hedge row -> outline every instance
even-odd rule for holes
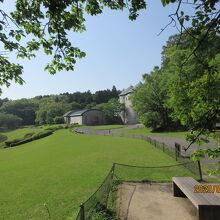
[[[55,132],[53,131],[59,130],[65,128],[64,126],[60,125],[58,126],[50,127],[43,129],[45,130]]]
[[[6,141],[5,144],[5,148],[10,147],[12,147],[27,143],[35,140],[43,138],[52,134],[53,134],[53,131],[49,130],[47,131],[39,132],[38,134],[34,134],[33,136],[26,138],[25,137],[22,139],[15,139],[11,141]]]

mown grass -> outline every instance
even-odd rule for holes
[[[48,207],[52,220],[71,219],[76,215],[80,203],[86,200],[97,188],[103,180],[111,166],[113,162],[146,166],[158,166],[174,164],[177,163],[166,154],[150,145],[145,141],[141,140],[115,137],[108,137],[80,135],[75,135],[68,130],[62,129],[50,136],[36,141],[12,148],[5,149],[0,151],[0,180],[1,184],[0,191],[0,219],[15,220],[43,220],[49,219],[46,207]],[[189,171],[179,166],[176,170],[176,175],[190,175]],[[171,177],[169,173],[165,169],[156,175]]]
[[[187,131],[186,133],[186,131],[182,131],[166,132],[152,132],[150,128],[132,128],[134,129],[129,129],[117,130],[113,131],[113,133],[130,134],[139,134],[149,136],[161,136],[176,137],[183,138],[185,139]]]
[[[50,128],[54,128],[60,126],[65,126],[62,124],[53,124],[55,125],[50,125],[34,126],[26,126],[22,128],[17,129],[5,132],[1,132],[2,135],[7,136],[7,141],[10,141],[16,139],[20,139],[24,138],[24,136],[31,133],[36,134],[40,132],[43,132],[46,128],[46,130]]]
[[[43,129],[43,128],[33,126],[29,126],[27,127],[18,129],[6,132],[2,132],[2,134],[6,135],[8,138],[7,140],[17,139],[22,138],[28,133],[33,133],[31,132],[36,133],[44,130]]]

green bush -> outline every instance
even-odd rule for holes
[[[59,130],[64,128],[64,126],[61,125],[57,126],[53,126],[43,129],[49,131],[53,131],[53,132],[57,130]]]
[[[54,133],[51,131],[44,131],[27,138],[19,139],[15,139],[11,141],[6,141],[5,144],[5,148],[10,147],[12,147],[27,143],[38,139],[46,137]]]
[[[79,125],[78,123],[74,123],[74,124],[67,125],[67,127],[71,129],[71,128],[82,127],[84,125]]]
[[[12,139],[14,140],[6,141],[5,142],[5,147],[10,147],[12,144],[17,143],[25,139]]]
[[[22,119],[17,116],[12,114],[8,114],[0,112],[0,121],[1,127],[10,129],[14,129],[18,127],[22,124]]]
[[[62,116],[56,116],[53,120],[54,124],[60,124],[64,123],[64,117]]]
[[[30,133],[28,133],[24,135],[24,139],[31,137],[36,133],[32,132]]]

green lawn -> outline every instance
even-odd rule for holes
[[[22,138],[27,134],[30,133],[38,133],[44,131],[45,129],[52,128],[59,126],[63,126],[63,124],[55,124],[53,125],[34,126],[27,126],[23,128],[21,128],[14,130],[6,132],[1,132],[1,134],[5,135],[9,138],[6,140],[10,140]]]
[[[27,126],[29,127],[22,128],[7,132],[3,132],[1,133],[5,135],[9,138],[6,140],[9,140],[23,138],[25,134],[29,133],[33,133],[31,132],[36,133],[44,130],[42,129],[44,128],[32,126]]]
[[[123,128],[127,126],[125,125],[100,125],[96,126],[86,126],[84,127],[92,130],[107,130],[112,129]]]
[[[72,133],[67,129],[63,129],[56,132],[51,136],[22,145],[17,147],[0,150],[0,219],[15,220],[45,220],[49,218],[44,205],[45,203],[49,208],[52,220],[73,219],[78,209],[79,204],[95,191],[106,175],[113,162],[137,165],[154,166],[175,164],[175,161],[167,155],[150,145],[145,141],[141,140],[107,136],[103,137],[99,136],[76,135]],[[178,176],[191,174],[186,169],[178,167],[175,172]],[[167,169],[163,169],[156,175],[167,178],[171,177]],[[152,172],[153,177],[156,174]]]
[[[117,130],[112,132],[114,133],[131,134],[138,134],[150,136],[166,136],[175,137],[184,138],[184,140],[187,132],[180,131],[170,132],[152,132],[150,128],[133,128],[135,129],[131,129]]]

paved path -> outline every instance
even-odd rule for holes
[[[112,133],[112,131],[119,130],[125,130],[132,129],[140,127],[144,127],[141,125],[129,125],[126,127],[122,128],[118,128],[107,130],[93,130],[86,128],[82,128],[76,129],[76,132],[84,134],[95,135],[102,135],[121,136],[125,136],[133,138],[139,138],[148,137],[161,143],[164,143],[172,148],[176,147],[175,146],[175,143],[179,143],[181,146],[183,151],[188,145],[189,147],[190,142],[178,137],[163,136],[159,136],[147,135],[149,136],[143,135],[136,135],[128,134]],[[192,153],[191,152],[200,148],[207,148],[216,147],[216,144],[212,142],[211,142],[200,145],[196,144],[192,144],[190,148],[187,150],[188,154],[188,155]]]
[[[145,139],[150,138],[157,141],[158,142],[163,143],[168,147],[174,151],[175,147],[175,143],[176,143],[180,144],[181,148],[181,154],[184,156],[190,156],[192,152],[198,149],[203,149],[216,147],[217,146],[215,143],[211,142],[200,145],[196,144],[192,144],[188,150],[186,151],[183,149],[188,147],[190,143],[190,142],[178,137],[163,136],[159,136],[147,135],[149,136],[144,135],[132,134],[128,134],[112,133],[113,130],[123,130],[136,128],[141,127],[143,127],[143,125],[129,125],[126,127],[107,130],[93,130],[86,128],[81,128],[74,130],[78,133],[91,135],[112,136],[123,136],[133,138],[141,139]],[[220,161],[220,158],[211,161],[207,158],[206,158],[201,161],[208,164],[210,162],[215,163],[219,161]]]

